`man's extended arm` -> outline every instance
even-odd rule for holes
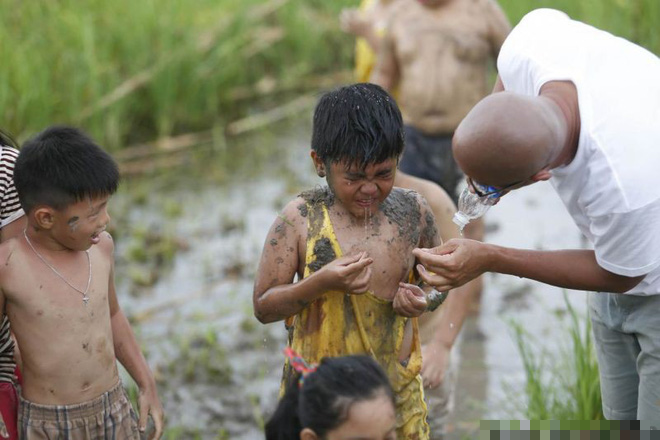
[[[516,249],[462,239],[451,241],[435,249],[417,249],[412,252],[425,267],[419,267],[421,278],[441,291],[460,286],[486,272],[493,272],[513,275],[568,289],[622,293],[634,288],[645,276],[628,277],[615,274],[599,267],[593,250],[574,250],[540,251]]]

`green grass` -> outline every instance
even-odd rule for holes
[[[514,26],[530,10],[538,8],[552,8],[561,10],[569,14],[572,18],[580,20],[642,45],[656,54],[660,54],[660,2],[655,0],[520,0],[498,0]]]
[[[337,15],[342,6],[356,6],[359,0],[116,0],[112,1],[92,0],[4,0],[0,5],[0,48],[4,67],[0,71],[0,95],[1,125],[21,141],[50,124],[65,123],[81,126],[106,147],[115,151],[128,145],[173,135],[213,129],[219,136],[228,122],[283,103],[299,92],[300,85],[314,76],[352,68],[353,39],[339,31]],[[552,7],[566,11],[573,16],[638,43],[660,54],[660,1],[654,0],[501,0],[501,5],[514,25],[528,10],[540,7]],[[257,84],[288,92],[259,95]]]
[[[328,2],[300,0],[128,0],[100,1],[5,0],[0,6],[0,50],[5,68],[0,69],[0,107],[2,111],[2,126],[21,139],[53,123],[70,123],[85,127],[95,138],[113,150],[128,144],[176,134],[208,129],[251,112],[248,103],[234,98],[232,94],[240,86],[248,89],[265,78],[272,78],[279,84],[296,82],[305,76],[327,72],[339,65],[349,65],[352,52],[350,38],[338,31],[337,12],[348,0]]]
[[[587,317],[580,316],[570,303],[564,292],[568,322],[566,327],[561,323],[556,328],[565,328],[563,336],[558,329],[558,334],[553,334],[552,338],[565,336],[569,347],[564,347],[560,357],[551,356],[543,345],[531,337],[527,331],[517,322],[511,323],[516,343],[521,356],[526,376],[524,416],[530,420],[600,420],[604,418],[602,412],[598,367],[591,335],[591,320]]]

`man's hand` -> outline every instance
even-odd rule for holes
[[[441,385],[444,379],[444,376],[449,364],[450,352],[450,347],[448,347],[443,344],[431,343],[422,345],[422,367],[421,372],[424,388],[435,388]]]
[[[150,440],[155,439],[160,439],[163,433],[164,417],[164,412],[158,397],[156,387],[154,386],[144,390],[140,389],[138,401],[140,417],[139,418],[139,429],[142,434],[146,431],[149,413],[153,420],[155,430],[150,437]]]
[[[427,306],[426,296],[423,290],[417,285],[405,283],[400,283],[393,300],[393,307],[396,313],[402,316],[409,317],[418,317],[426,310]]]
[[[0,438],[9,438],[9,434],[4,421],[2,414],[0,412]]]
[[[359,294],[366,293],[369,287],[371,276],[371,268],[369,266],[373,263],[373,259],[369,257],[365,251],[361,253],[336,259],[324,266],[319,272],[323,271],[323,275],[330,289],[353,294]]]
[[[431,249],[413,249],[413,255],[423,264],[416,266],[423,281],[441,291],[446,291],[460,286],[468,282],[486,272],[486,259],[484,255],[485,245],[479,241],[463,239],[453,239],[442,245]]]
[[[340,28],[345,32],[356,36],[365,37],[368,33],[371,27],[371,24],[363,12],[355,8],[346,8],[341,11],[339,19],[340,21]]]

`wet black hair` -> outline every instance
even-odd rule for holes
[[[14,172],[14,180],[21,205],[27,214],[37,205],[44,204],[59,210],[88,197],[95,198],[113,194],[116,190],[119,182],[119,171],[117,165],[110,155],[78,128],[64,126],[54,126],[46,129],[29,140],[24,144],[16,161]]]
[[[383,368],[372,358],[365,355],[353,355],[349,356],[323,358],[316,371],[307,375],[300,386],[297,377],[288,384],[286,391],[273,415],[265,426],[266,440],[282,440],[299,439],[301,431],[305,428],[311,429],[321,438],[325,438],[326,434],[339,426],[346,421],[351,405],[357,402],[370,400],[382,392],[395,404],[393,390]]]
[[[381,163],[390,158],[398,158],[404,149],[404,135],[402,117],[395,100],[380,86],[368,83],[358,83],[336,89],[323,95],[316,106],[313,119],[312,148],[325,164],[344,162],[349,166],[356,163],[361,167],[371,164]]]

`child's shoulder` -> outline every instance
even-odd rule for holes
[[[99,236],[99,242],[95,245],[95,249],[105,257],[108,258],[113,258],[114,252],[114,242],[112,237],[110,233],[106,232],[102,232]]]
[[[391,220],[399,224],[417,224],[422,215],[429,211],[429,207],[425,198],[418,192],[412,189],[394,187],[381,206],[383,213]]]
[[[397,187],[393,187],[392,190],[385,201],[388,204],[394,204],[397,208],[412,207],[419,206],[426,203],[425,198],[415,189]]]
[[[300,218],[305,219],[309,216],[310,211],[314,211],[324,208],[322,207],[329,208],[334,205],[335,197],[331,190],[326,186],[319,186],[302,192],[291,202],[287,206],[290,210],[295,212]]]
[[[4,273],[7,271],[12,269],[13,265],[11,264],[13,258],[20,249],[19,238],[11,238],[1,243],[0,244],[0,273]]]

